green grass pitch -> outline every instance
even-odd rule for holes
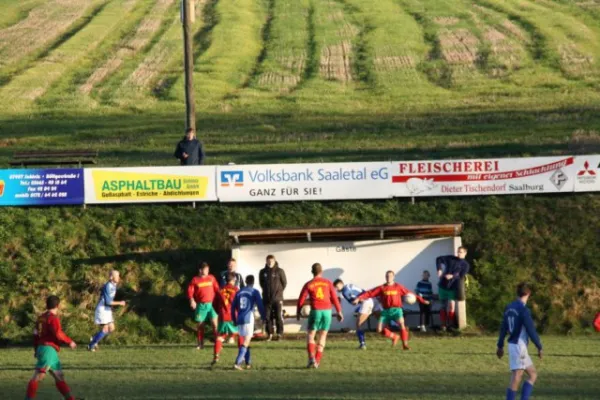
[[[193,346],[102,346],[97,353],[89,353],[81,348],[75,351],[65,349],[60,353],[68,381],[76,395],[91,399],[355,399],[483,400],[503,398],[509,375],[506,357],[503,361],[495,358],[495,337],[412,337],[412,351],[391,348],[389,342],[370,335],[367,351],[357,351],[355,341],[348,337],[331,340],[319,370],[307,370],[304,340],[291,340],[274,343],[257,342],[253,346],[253,371],[234,371],[231,366],[237,350],[231,345],[226,345],[218,365],[211,370],[212,347],[198,352]],[[533,399],[560,400],[597,399],[600,393],[600,337],[587,336],[578,338],[542,337],[546,353],[543,360],[533,359],[540,374]],[[30,349],[1,350],[0,383],[3,399],[19,399],[23,397],[27,381],[31,376],[34,360]],[[51,380],[42,383],[38,396],[39,400],[59,398]]]

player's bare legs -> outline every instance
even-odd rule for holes
[[[72,400],[76,399],[71,395],[71,390],[65,381],[62,371],[54,371],[50,370],[49,373],[53,376],[57,390],[60,392],[64,399],[68,400]],[[46,372],[44,371],[37,370],[34,374],[29,383],[27,389],[26,400],[35,398],[37,391],[38,386],[40,382],[44,380],[46,376]]]
[[[525,370],[513,370],[511,374],[511,376],[509,386],[511,390],[515,392],[518,391],[521,383],[524,371]]]
[[[384,337],[388,338],[392,340],[392,345],[394,348],[397,344],[400,338],[401,337],[395,334],[386,326],[380,321],[377,326],[377,332],[384,336]]]
[[[405,326],[404,318],[402,317],[396,321],[400,329],[400,336],[402,340],[404,350],[410,350],[410,348],[408,345],[408,331]]]
[[[307,367],[310,368],[314,366],[315,362],[316,349],[317,345],[316,346],[315,338],[317,331],[313,330],[311,330],[307,332],[307,349],[309,361]]]

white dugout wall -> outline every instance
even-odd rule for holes
[[[264,267],[266,255],[273,254],[286,274],[288,284],[284,294],[285,300],[297,300],[303,285],[312,278],[311,265],[316,262],[322,263],[325,277],[333,281],[339,277],[346,283],[352,283],[366,290],[370,289],[385,282],[385,272],[392,269],[396,274],[396,281],[413,291],[424,269],[430,270],[434,293],[437,293],[437,277],[435,264],[436,256],[454,254],[457,247],[461,245],[461,237],[453,237],[409,240],[397,239],[354,241],[307,242],[301,243],[242,244],[233,246],[232,255],[238,262],[238,271],[243,275],[254,274],[256,278],[256,287],[260,290],[258,283],[258,272]],[[355,329],[354,307],[341,298],[345,320],[341,323],[334,319],[332,330]],[[286,332],[297,332],[306,330],[306,318],[298,322],[295,318],[286,318],[285,323]],[[418,324],[418,316],[407,317],[407,323],[411,326]],[[464,305],[459,307],[460,321],[466,321]],[[285,306],[288,315],[296,315],[295,306]],[[410,310],[418,310],[418,304],[410,306],[405,304],[404,308]],[[438,309],[439,305],[433,308]]]

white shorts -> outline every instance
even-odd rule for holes
[[[527,346],[523,343],[516,344],[508,343],[509,366],[511,371],[518,370],[524,370],[532,366],[533,363],[528,353]]]
[[[363,301],[357,309],[358,314],[368,314],[370,315],[374,310],[374,303],[373,299],[368,299]]]
[[[239,336],[244,338],[255,335],[254,334],[254,321],[251,322],[251,323],[239,325],[238,328]]]
[[[114,322],[112,310],[107,310],[103,307],[100,307],[96,309],[95,314],[95,321],[94,321],[96,325],[105,325]]]

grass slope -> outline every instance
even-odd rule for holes
[[[241,372],[230,369],[236,352],[231,346],[225,346],[220,363],[212,371],[208,367],[213,352],[209,349],[199,352],[192,347],[102,347],[100,351],[92,354],[80,349],[76,351],[62,350],[61,356],[73,394],[87,398],[135,399],[238,399],[387,399],[392,398],[434,400],[444,399],[489,400],[502,397],[508,382],[507,361],[495,358],[495,337],[459,338],[417,337],[412,340],[413,351],[407,352],[389,348],[389,342],[369,338],[369,350],[357,352],[354,340],[349,336],[345,340],[335,339],[329,342],[319,370],[306,370],[305,341],[288,341],[281,343],[253,343],[254,370]],[[595,373],[600,366],[597,338],[568,338],[544,337],[545,359],[534,361],[540,373],[534,393],[534,397],[552,400],[591,400],[597,398],[600,384]],[[8,361],[0,367],[0,382],[5,398],[21,398],[32,370],[33,360],[29,349],[2,350]],[[48,380],[41,384],[38,399],[56,398],[54,385]]]

